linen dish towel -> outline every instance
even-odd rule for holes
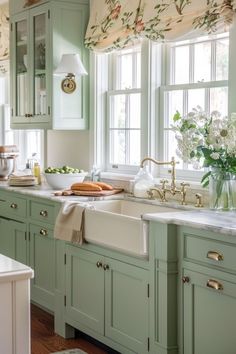
[[[81,244],[85,242],[84,235],[84,216],[86,208],[95,208],[88,203],[69,202],[65,202],[62,206],[56,219],[54,230],[54,238],[70,242]]]

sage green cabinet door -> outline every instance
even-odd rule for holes
[[[236,354],[236,284],[219,279],[210,275],[205,275],[195,272],[186,270],[184,275],[189,277],[190,281],[183,285],[183,291],[184,297],[183,302],[184,340],[184,354]],[[216,290],[217,287],[222,288],[222,290]]]
[[[12,114],[11,123],[13,128],[21,127],[26,128],[46,128],[50,121],[49,114],[50,109],[47,95],[50,77],[46,75],[46,64],[49,60],[48,54],[49,48],[49,9],[47,5],[43,5],[30,10],[26,10],[21,13],[16,15],[11,18],[12,27],[11,44],[11,98]]]
[[[95,253],[86,251],[78,248],[67,245],[66,250],[67,257],[66,264],[66,296],[67,300],[66,307],[66,316],[97,332],[104,335],[104,271],[101,265],[103,264],[103,257]]]
[[[8,219],[0,218],[0,253],[4,255],[17,260],[22,263],[27,264],[27,250],[26,229],[26,224],[18,222]]]
[[[53,230],[36,225],[30,224],[30,244],[29,261],[30,265],[34,271],[34,277],[31,282],[31,297],[33,301],[54,312],[54,303],[55,281],[55,241],[53,237]]]
[[[105,262],[105,336],[123,345],[136,353],[144,354],[148,351],[149,311],[149,304],[148,273],[146,270],[118,261],[106,257]],[[106,270],[106,264],[110,268]]]

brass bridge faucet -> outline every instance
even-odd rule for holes
[[[159,161],[155,159],[149,157],[145,157],[141,162],[140,167],[143,168],[144,164],[146,161],[150,161],[157,165],[171,165],[171,169],[167,171],[171,174],[171,181],[169,189],[166,185],[169,181],[164,179],[160,181],[161,183],[161,188],[156,187],[150,188],[147,192],[150,199],[154,199],[154,192],[156,191],[160,197],[161,201],[165,202],[166,200],[166,193],[172,193],[170,194],[174,196],[174,195],[179,194],[181,195],[181,203],[182,205],[186,205],[186,195],[187,191],[186,187],[188,187],[191,185],[188,183],[182,182],[180,185],[180,189],[177,189],[176,184],[176,164],[180,163],[177,160],[176,162],[174,157],[171,158],[171,161]]]

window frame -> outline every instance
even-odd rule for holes
[[[192,49],[195,44],[210,42],[213,49],[211,54],[215,59],[216,49],[216,40],[229,38],[229,47],[230,45],[230,35],[223,34],[219,39],[215,36],[211,39],[204,40],[198,39],[191,41],[190,46],[190,59],[192,62],[189,68],[189,83],[183,84],[178,84],[172,83],[174,80],[174,58],[175,52],[171,57],[171,47],[175,46],[172,44],[163,44],[162,67],[162,71],[163,83],[160,88],[157,89],[160,96],[160,102],[158,114],[159,135],[158,136],[159,143],[158,144],[158,149],[159,155],[162,161],[166,161],[166,152],[167,150],[165,146],[164,132],[169,129],[165,127],[166,118],[165,99],[165,93],[173,91],[184,91],[184,100],[183,104],[184,108],[184,115],[187,115],[187,103],[186,94],[187,90],[201,89],[201,88],[205,89],[205,97],[206,111],[210,114],[210,109],[209,105],[210,99],[210,89],[220,87],[228,87],[228,97],[229,95],[229,80],[219,80],[200,82],[194,82],[194,50]],[[184,179],[196,181],[201,179],[204,174],[204,171],[181,169],[177,169],[177,174],[179,179],[185,178]],[[159,173],[159,177],[168,177],[168,166],[161,166],[158,170]],[[215,66],[216,61],[214,59],[214,68],[211,68],[211,78],[215,78],[216,71]],[[180,46],[188,45],[188,41],[183,41],[183,44],[179,45]],[[153,43],[151,44],[155,46],[157,44]]]

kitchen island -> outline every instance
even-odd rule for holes
[[[5,256],[0,254],[0,309],[2,325],[0,332],[0,352],[6,354],[30,354],[31,350],[30,349],[30,280],[33,276],[33,272],[31,268]]]

